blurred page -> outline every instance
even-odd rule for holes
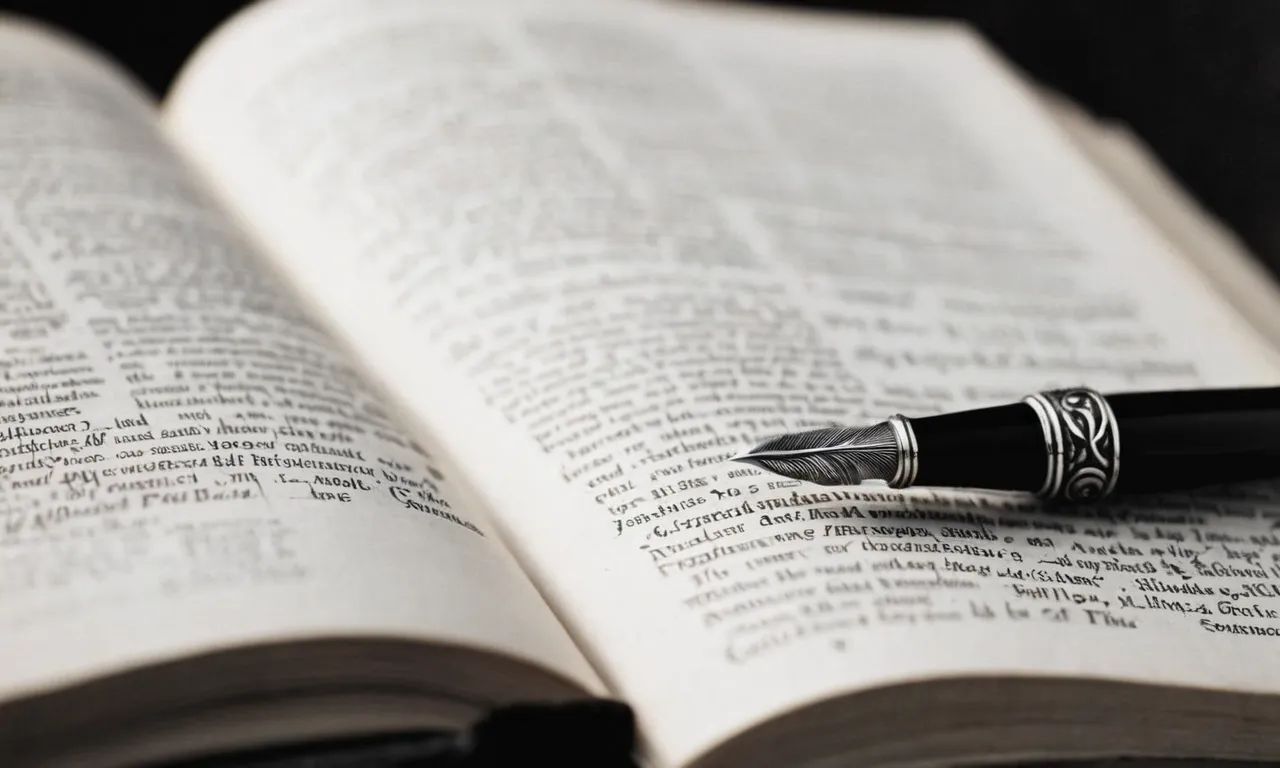
[[[1058,122],[1076,144],[1116,185],[1247,320],[1276,347],[1280,349],[1280,291],[1276,279],[1230,230],[1207,211],[1171,177],[1147,146],[1125,126],[1096,120],[1076,106],[1058,97],[1050,97],[1048,104]]]
[[[34,27],[0,21],[0,264],[4,274],[0,324],[0,700],[33,694],[114,671],[243,644],[334,636],[414,639],[493,649],[578,679],[592,679],[572,644],[482,518],[461,504],[437,463],[395,422],[325,333],[303,314],[217,207],[196,186],[159,132],[153,106],[105,63]]]

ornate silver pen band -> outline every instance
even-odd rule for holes
[[[1047,457],[1046,480],[1037,494],[1041,498],[1073,502],[1094,502],[1110,495],[1118,481],[1120,466],[1120,442],[1119,425],[1105,396],[1094,390],[1084,387],[1045,391],[1027,397],[1022,400],[1035,411],[1042,427]]]

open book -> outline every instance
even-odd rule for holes
[[[1081,382],[1102,390],[1268,385],[1280,380],[1280,299],[1272,282],[1123,133],[1042,97],[961,26],[758,11],[711,3],[603,0],[271,0],[235,18],[196,54],[164,104],[153,104],[112,62],[55,32],[15,18],[0,22],[0,399],[0,765],[116,766],[341,734],[462,725],[501,703],[614,696],[636,709],[646,758],[654,766],[905,765],[1119,755],[1280,757],[1280,488],[1263,484],[1050,514],[1022,495],[803,486],[725,460],[775,432],[990,404]]]

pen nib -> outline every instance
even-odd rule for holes
[[[779,475],[823,485],[856,485],[865,480],[887,480],[894,476],[898,466],[898,445],[889,423],[880,423],[866,428],[832,427],[781,435],[767,439],[751,449],[733,457],[732,460],[750,464]]]

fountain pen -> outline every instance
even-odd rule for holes
[[[897,414],[883,422],[863,427],[839,426],[786,434],[768,439],[734,458],[779,475],[826,485],[855,485],[867,480],[883,480],[892,488],[927,486],[1028,492],[1048,501],[1078,504],[1097,502],[1121,493],[1148,493],[1280,478],[1280,388],[1181,390],[1103,394],[1087,387],[1043,390],[1011,403],[913,418]]]

